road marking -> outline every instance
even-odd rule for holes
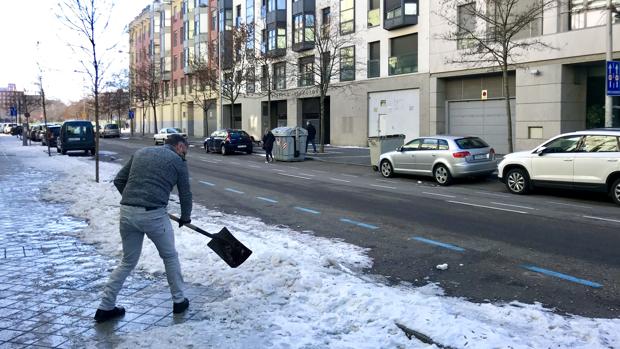
[[[299,173],[299,175],[306,176],[314,177],[315,176],[314,174],[304,173]]]
[[[395,187],[380,185],[371,184],[371,186],[376,187],[383,188],[392,189],[396,189],[396,187]]]
[[[398,183],[398,182],[390,180],[378,179],[375,180],[377,181],[389,183],[395,184]]]
[[[204,162],[213,163],[213,164],[217,164],[220,162],[211,160],[203,159],[198,159]]]
[[[272,203],[278,203],[278,201],[276,200],[264,197],[257,196],[256,198],[260,200],[266,201]]]
[[[586,218],[597,220],[607,221],[611,222],[620,223],[620,220],[606,218],[591,216],[584,215],[583,217]]]
[[[502,203],[496,202],[490,202],[493,204],[505,206],[519,208],[525,209],[536,210],[536,208],[525,206],[515,205]]]
[[[531,265],[522,265],[522,267],[528,270],[555,277],[584,285],[594,288],[600,288],[604,286],[598,283],[579,278],[569,275],[542,268]]]
[[[281,173],[277,173],[280,175],[292,177],[304,179],[309,180],[310,180],[313,178],[301,176],[289,174],[280,172]]]
[[[240,163],[235,161],[231,161],[230,164],[239,165],[240,165]]]
[[[482,191],[476,191],[476,193],[487,195],[501,197],[510,197],[513,195],[504,194],[500,194],[488,192]]]
[[[210,186],[215,186],[215,184],[210,182],[204,181],[199,181],[200,183]]]
[[[248,165],[248,167],[257,168],[262,168],[260,166],[254,165]]]
[[[312,171],[319,173],[327,173],[327,171],[319,170],[317,170],[313,169]]]
[[[280,169],[276,169],[278,168],[274,169],[274,171],[285,172],[286,172],[286,170]]]
[[[427,192],[422,192],[422,194],[426,194],[431,195],[439,196],[451,198],[455,198],[457,196],[449,195],[442,194]]]
[[[330,178],[330,180],[349,183],[352,181],[346,180],[335,178]]]
[[[485,208],[491,209],[504,211],[517,213],[524,214],[528,214],[527,212],[514,210],[501,208],[497,207],[482,205],[475,204],[463,202],[455,201],[451,201],[451,200],[447,202],[458,204],[470,206]]]
[[[560,205],[575,207],[584,208],[593,208],[591,207],[580,205],[570,204],[558,202],[550,201],[546,201],[549,203]]]
[[[231,192],[239,194],[244,194],[244,192],[234,189],[230,188],[226,188],[225,190]]]
[[[437,246],[456,251],[461,252],[465,252],[465,249],[454,245],[437,241],[420,237],[412,237],[411,239],[417,240],[417,241]]]
[[[352,224],[369,229],[375,230],[380,228],[377,226],[361,222],[360,222],[345,218],[340,218],[340,221],[343,222]]]
[[[348,174],[342,174],[340,175],[354,178],[358,178],[360,176]]]
[[[301,207],[293,207],[297,210],[302,211],[307,213],[316,214],[320,214],[320,212],[315,210],[310,209]]]

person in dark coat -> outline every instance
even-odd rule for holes
[[[275,141],[275,137],[271,131],[267,128],[262,138],[263,146],[264,151],[265,149],[266,157],[266,163],[273,162],[273,154],[272,156],[273,145]]]
[[[307,121],[306,128],[306,129],[308,133],[306,145],[306,154],[307,152],[308,144],[312,142],[314,153],[317,153],[315,141],[316,134],[316,130],[315,128],[310,121]]]

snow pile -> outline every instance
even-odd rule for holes
[[[186,281],[228,289],[226,296],[207,304],[210,319],[199,322],[193,322],[121,336],[119,346],[128,348],[147,347],[309,348],[425,348],[430,346],[416,340],[409,340],[394,323],[398,322],[427,335],[443,345],[459,348],[543,348],[552,347],[575,348],[607,348],[620,346],[620,320],[559,316],[540,306],[513,302],[509,304],[477,304],[458,298],[446,297],[438,286],[431,285],[415,288],[407,286],[386,286],[358,272],[372,263],[363,249],[343,242],[313,236],[286,228],[266,225],[256,218],[224,214],[195,205],[192,222],[208,231],[215,232],[225,225],[241,241],[253,250],[253,255],[239,268],[231,269],[206,246],[208,239],[185,228],[176,230],[177,247]],[[100,245],[103,253],[119,255],[121,246],[117,219],[120,196],[110,181],[119,169],[119,164],[101,163],[101,184],[94,183],[94,162],[86,157],[48,156],[36,147],[18,147],[10,149],[19,155],[42,156],[38,164],[46,163],[44,168],[67,173],[62,185],[54,186],[47,194],[48,199],[68,201],[71,205],[70,214],[87,219],[90,225],[78,234],[82,240]],[[153,273],[163,273],[163,265],[151,241],[145,243],[139,267]],[[179,212],[178,205],[172,204],[169,211]]]

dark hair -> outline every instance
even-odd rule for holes
[[[188,141],[182,136],[178,134],[170,134],[165,141],[165,144],[168,144],[172,146],[176,146],[177,144],[182,143],[188,146]]]

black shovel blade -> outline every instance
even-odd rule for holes
[[[207,245],[231,267],[235,268],[242,264],[253,252],[235,238],[228,230],[225,226],[218,233],[214,234],[212,239]]]

